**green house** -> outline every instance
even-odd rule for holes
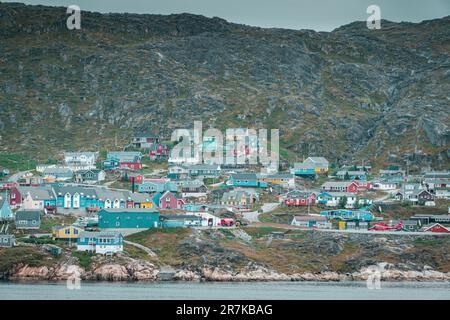
[[[102,229],[144,229],[155,228],[159,226],[159,212],[152,208],[115,208],[113,209],[103,209],[99,212],[98,217],[98,227]]]

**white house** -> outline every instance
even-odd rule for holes
[[[345,208],[353,208],[357,205],[363,206],[372,204],[373,200],[365,198],[360,198],[355,194],[351,194],[343,192],[323,192],[318,195],[317,199],[318,203],[324,204],[325,206],[334,207],[338,207],[341,203],[345,196],[346,202]]]
[[[389,182],[378,181],[374,181],[373,184],[373,189],[376,190],[394,190],[398,188],[398,184],[397,183]]]
[[[19,187],[18,189],[22,192],[23,190],[22,197],[22,208],[26,210],[42,210],[46,207],[46,202],[56,201],[56,196],[52,188],[40,187]]]
[[[329,229],[333,228],[332,227],[332,223],[328,221],[326,217],[325,216],[313,215],[307,215],[305,216],[294,216],[293,221],[292,219],[291,225],[296,226],[307,228]]]
[[[97,152],[64,152],[64,162],[65,166],[69,168],[73,171],[87,170],[96,169],[96,163],[99,153]]]
[[[121,233],[113,231],[103,231],[101,232],[81,232],[77,241],[77,250],[91,252],[99,254],[112,254],[123,251],[123,236]]]
[[[37,164],[35,170],[40,173],[43,173],[46,169],[55,168],[58,166],[55,164]]]

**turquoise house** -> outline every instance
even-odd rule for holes
[[[138,185],[138,192],[146,192],[150,193],[157,192],[162,193],[166,191],[176,192],[178,191],[178,187],[175,183],[171,181],[163,182],[148,181],[146,182],[142,182],[144,183]]]
[[[315,167],[311,165],[307,164],[299,163],[297,164],[295,164],[294,169],[293,167],[290,171],[292,175],[293,174],[299,176],[312,176],[316,175]]]
[[[145,209],[131,208],[116,208],[114,209],[102,209],[98,214],[98,225],[100,229],[142,229],[157,228],[159,225],[159,212],[153,209],[143,208]]]
[[[263,181],[259,182],[256,174],[254,173],[239,173],[237,174],[233,174],[230,176],[229,183],[230,184],[235,187],[245,187],[262,188],[266,188],[268,185],[268,183]]]
[[[81,232],[77,241],[77,251],[83,251],[90,252],[100,254],[112,254],[123,251],[123,236],[121,233],[114,231],[103,231],[99,232]]]
[[[71,186],[57,186],[53,188],[56,195],[56,201],[55,205],[59,208],[76,208],[97,207],[101,205],[94,188],[86,188]]]
[[[12,220],[14,217],[13,213],[10,206],[9,201],[8,195],[6,193],[0,195],[0,220]]]
[[[362,221],[372,221],[375,219],[373,214],[369,211],[365,210],[349,210],[342,209],[338,210],[333,210],[323,211],[320,213],[322,216],[326,216],[328,220],[335,219],[345,220]]]

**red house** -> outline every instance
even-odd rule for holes
[[[347,182],[343,181],[345,182],[338,181],[340,182],[334,181],[328,181],[330,182],[326,182],[322,185],[322,189],[323,191],[334,192],[342,192],[353,193],[357,193],[359,188],[357,183],[355,181]]]
[[[21,205],[22,201],[22,196],[21,192],[17,186],[13,186],[10,190],[9,197],[10,205],[14,207],[15,206]],[[25,194],[24,195],[25,197]]]
[[[165,209],[181,209],[183,205],[185,202],[183,199],[179,198],[173,193],[169,191],[165,191],[160,197],[159,202],[159,208],[164,210]]]
[[[128,173],[128,179],[131,183],[132,182],[134,177],[134,180],[135,184],[142,184],[144,179],[144,176],[142,174],[134,173]]]
[[[303,192],[291,192],[293,193],[288,193],[288,194],[285,200],[285,204],[288,206],[300,206],[315,205],[316,203],[317,197],[315,193]]]
[[[428,226],[424,227],[423,231],[424,230],[426,232],[445,233],[450,233],[450,230],[449,230],[440,224],[439,223],[435,223],[435,224]]]
[[[365,191],[370,190],[374,187],[373,186],[372,182],[368,181],[358,180],[351,181],[355,183],[356,183],[358,187],[358,191]]]
[[[166,145],[165,144],[153,143],[150,148],[149,151],[149,156],[151,160],[160,160],[167,159],[169,156],[169,147]]]
[[[142,164],[139,158],[139,161],[133,162],[120,162],[120,167],[123,168],[128,168],[132,170],[138,170],[142,169]]]

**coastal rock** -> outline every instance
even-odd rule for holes
[[[82,279],[85,277],[85,270],[79,266],[71,264],[72,265],[64,264],[62,266],[56,267],[51,278],[53,279],[51,280],[66,280],[70,278],[76,277]]]
[[[102,265],[97,268],[93,270],[87,278],[90,279],[100,280],[113,281],[119,281],[130,280],[130,277],[126,267],[118,264],[105,264],[107,265]]]
[[[201,274],[203,279],[207,281],[232,281],[233,279],[233,275],[229,272],[217,267],[205,267],[201,269]]]
[[[135,280],[144,281],[152,281],[156,280],[159,271],[156,269],[154,265],[145,261],[133,261],[125,266],[126,269],[130,277],[131,278]]]
[[[200,275],[193,271],[189,270],[181,270],[177,272],[176,272],[173,277],[173,280],[190,281],[197,281],[201,279]]]
[[[46,266],[38,267],[31,267],[27,265],[26,266],[22,266],[18,267],[15,271],[14,269],[10,278],[13,279],[21,279],[19,278],[26,279],[47,280],[49,279],[51,274],[51,270],[47,267]]]

